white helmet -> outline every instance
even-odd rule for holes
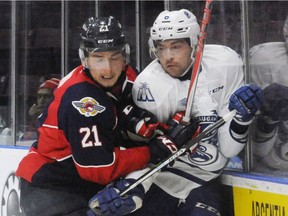
[[[288,48],[288,17],[287,15],[284,25],[283,30],[284,38],[286,42]]]
[[[149,52],[151,57],[154,58],[156,57],[155,50],[154,42],[172,39],[176,39],[189,38],[190,45],[194,50],[194,46],[197,45],[198,40],[198,36],[200,32],[200,28],[195,15],[186,9],[182,9],[175,11],[170,11],[166,10],[160,13],[154,22],[154,23],[150,30],[150,37],[148,42],[149,46]]]
[[[172,11],[165,10],[159,14],[150,30],[150,36],[153,41],[158,40],[178,39],[183,38],[189,38],[191,47],[197,44],[198,36],[200,32],[200,28],[196,18],[193,13],[186,9],[180,9],[182,10]]]

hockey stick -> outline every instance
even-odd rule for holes
[[[182,120],[182,121],[186,123],[190,121],[192,105],[193,105],[194,98],[198,79],[201,63],[203,52],[205,41],[207,34],[207,30],[211,15],[212,8],[212,4],[213,0],[206,0],[203,17],[202,20],[200,30],[200,34],[198,39],[198,43],[196,52],[196,56],[194,62],[190,83],[188,91],[186,109],[185,114]]]
[[[147,179],[155,173],[159,171],[164,167],[166,166],[172,161],[176,159],[184,153],[189,150],[189,151],[193,151],[198,145],[198,143],[210,133],[215,130],[216,130],[222,126],[228,121],[232,119],[236,114],[236,110],[234,110],[228,113],[213,124],[209,125],[204,131],[199,134],[193,139],[186,144],[184,145],[175,153],[150,170],[137,179],[137,181],[132,184],[126,189],[120,193],[120,197],[124,195],[128,192]]]
[[[125,190],[120,192],[120,196],[124,195],[150,177],[154,174],[159,171],[164,167],[168,165],[168,164],[176,159],[180,156],[187,151],[192,151],[198,146],[198,142],[199,142],[210,133],[215,130],[216,130],[222,126],[228,121],[232,119],[236,114],[236,110],[233,110],[228,113],[213,124],[209,125],[204,131],[199,134],[193,139],[186,144],[181,147],[178,151],[161,162],[153,168],[148,171],[141,176],[132,184],[128,186]],[[100,211],[101,212],[98,200],[95,200],[89,203],[89,207],[96,213],[100,215]]]

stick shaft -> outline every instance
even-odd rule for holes
[[[201,65],[202,58],[204,46],[207,35],[207,31],[208,25],[210,21],[212,8],[212,0],[206,0],[203,16],[202,23],[201,21],[200,34],[198,40],[198,42],[195,59],[194,61],[193,68],[191,76],[189,88],[187,98],[186,110],[183,119],[184,122],[189,122],[193,103],[197,84],[198,80],[199,73]]]

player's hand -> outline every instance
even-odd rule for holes
[[[167,126],[169,127],[167,135],[170,137],[177,143],[177,147],[179,148],[187,142],[194,136],[199,132],[198,129],[198,124],[194,119],[190,119],[190,121],[187,125],[187,123],[183,123],[182,120],[185,114],[185,113],[183,110],[182,112],[178,112],[171,118],[167,121]]]
[[[173,127],[170,127],[169,131],[166,135],[160,136],[158,136],[152,139],[149,143],[150,150],[151,154],[150,162],[154,164],[156,164],[160,162],[160,161],[177,152],[179,147],[180,148],[192,138],[198,130],[198,124],[195,120],[191,119],[187,124],[182,124],[180,121],[178,124],[174,124]]]
[[[288,87],[281,85],[277,83],[272,83],[272,84],[266,87],[263,91],[265,96],[265,100],[263,110],[263,115],[271,118],[271,120],[276,121],[283,121],[288,120]]]
[[[253,118],[257,111],[260,111],[263,105],[264,101],[264,96],[263,91],[259,87],[254,84],[248,84],[250,85],[245,85],[241,87],[232,94],[229,101],[229,109],[230,111],[234,109],[238,112],[236,112],[235,120],[239,123],[251,122],[252,118]]]
[[[154,115],[150,112],[132,105],[127,105],[123,110],[120,115],[119,120],[119,125],[132,133],[145,138],[150,138],[153,136],[156,129],[160,129],[162,128],[155,115]]]
[[[119,195],[121,191],[123,191],[130,185],[137,180],[131,179],[123,179],[109,185],[100,191],[93,197],[90,200],[88,205],[91,209],[96,215],[111,216],[116,216],[125,215],[130,213],[136,210],[142,206],[142,200],[144,196],[144,187],[140,184],[128,192],[122,197]]]

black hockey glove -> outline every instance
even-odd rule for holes
[[[173,127],[171,126],[167,135],[159,136],[156,137],[152,139],[149,143],[150,150],[151,154],[150,162],[154,164],[158,163],[172,154],[177,152],[179,147],[180,148],[187,142],[192,138],[197,131],[198,127],[198,123],[194,120],[191,120],[190,122],[186,124],[182,124],[180,121],[179,124],[174,124]]]
[[[263,90],[265,98],[265,100],[263,110],[263,115],[271,118],[271,120],[276,121],[283,121],[288,120],[288,87],[281,85],[277,83],[273,83],[267,87]]]
[[[154,115],[150,112],[140,108],[135,105],[127,105],[122,111],[119,116],[119,124],[122,129],[127,130],[137,135],[145,138],[149,138],[153,136],[156,129],[159,129],[159,124],[155,115]]]

